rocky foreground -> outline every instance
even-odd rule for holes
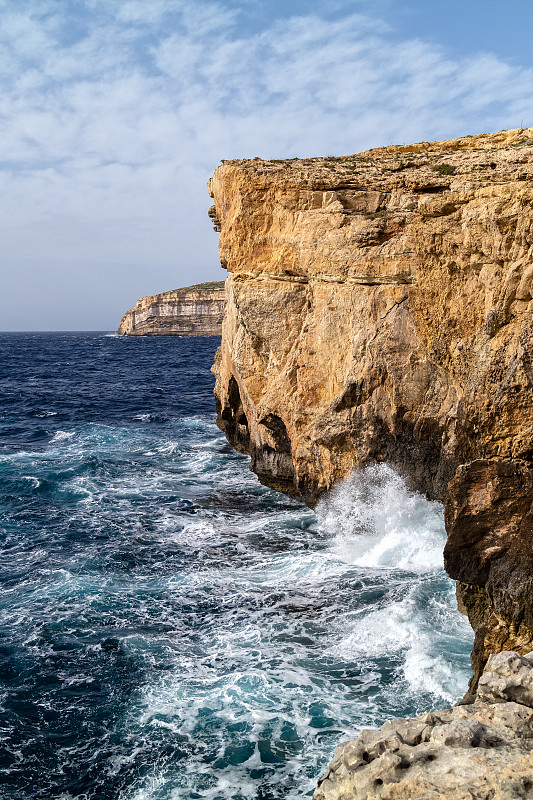
[[[141,298],[132,309],[126,312],[121,321],[117,333],[124,335],[170,335],[187,336],[220,335],[225,302],[224,281],[204,283]]]
[[[521,798],[533,798],[533,653],[523,657],[512,651],[490,656],[472,703],[426,714],[414,719],[398,719],[386,722],[379,731],[364,730],[359,737],[338,746],[333,761],[314,794],[314,800],[440,800],[517,800]]]
[[[352,470],[380,460],[394,464],[422,493],[444,502],[447,539],[445,568],[457,582],[459,603],[475,630],[472,691],[490,654],[510,649],[523,653],[533,650],[533,128],[430,143],[387,147],[349,156],[282,161],[244,160],[223,162],[208,184],[215,205],[209,212],[220,235],[220,261],[228,271],[222,345],[215,364],[218,423],[234,447],[251,455],[251,466],[263,483],[314,504],[320,495]]]

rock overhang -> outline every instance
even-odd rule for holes
[[[310,505],[339,479],[368,462],[391,461],[419,490],[446,503],[448,572],[459,582],[460,601],[477,632],[474,653],[475,683],[489,654],[504,649],[528,650],[533,646],[530,581],[532,557],[533,364],[533,133],[531,128],[441,142],[379,149],[348,157],[267,162],[259,159],[223,162],[208,185],[215,201],[213,218],[220,233],[220,261],[228,271],[222,345],[215,369],[219,424],[236,447],[251,455],[252,468],[268,486],[302,497]]]

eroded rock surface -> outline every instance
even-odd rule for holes
[[[125,335],[179,335],[184,336],[199,335],[220,335],[225,301],[224,282],[210,282],[161,293],[157,295],[144,297],[137,301],[135,307],[126,312],[121,321],[117,333]]]
[[[210,214],[220,235],[220,260],[229,273],[221,349],[215,363],[218,423],[234,446],[251,455],[251,467],[270,487],[300,496],[310,505],[338,479],[369,462],[390,461],[406,474],[415,488],[445,502],[449,539],[445,555],[447,572],[459,581],[459,600],[476,630],[473,688],[489,654],[506,648],[526,652],[533,648],[533,528],[532,519],[533,491],[533,128],[440,142],[376,149],[354,156],[274,162],[255,160],[224,162],[208,184],[215,203]]]
[[[415,719],[398,719],[386,722],[379,731],[364,730],[358,738],[339,745],[327,773],[320,781],[313,800],[435,800],[443,798],[455,800],[514,800],[533,797],[533,653],[525,657],[513,652],[503,652],[489,658],[474,701],[470,704],[425,714]]]

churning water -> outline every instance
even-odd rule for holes
[[[233,451],[215,425],[210,368],[218,338],[122,338],[97,334],[0,334],[0,534],[2,543],[0,571],[0,797],[21,800],[88,798],[99,800],[269,800],[309,796],[339,741],[394,715],[409,715],[454,702],[466,689],[472,632],[455,607],[453,584],[442,571],[443,524],[441,507],[409,492],[397,474],[387,466],[370,468],[339,486],[313,511],[261,486],[248,470],[247,459]]]

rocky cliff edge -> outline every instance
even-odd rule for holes
[[[336,481],[366,463],[385,461],[395,464],[419,490],[444,502],[448,538],[444,565],[457,584],[460,607],[468,614],[476,634],[473,656],[473,690],[489,655],[503,650],[533,650],[533,213],[533,128],[431,143],[382,148],[351,156],[282,161],[244,160],[223,162],[208,184],[215,203],[209,214],[220,233],[220,261],[229,272],[221,348],[215,364],[218,423],[236,448],[251,455],[251,467],[267,486],[302,497],[310,505]]]

